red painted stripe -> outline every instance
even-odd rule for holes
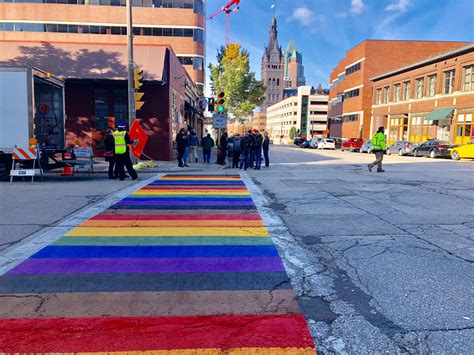
[[[211,214],[205,215],[201,214],[197,215],[190,214],[174,215],[130,215],[121,215],[103,214],[99,214],[89,219],[92,220],[184,220],[241,220],[246,221],[244,220],[260,221],[261,219],[258,214]]]
[[[48,319],[13,319],[0,320],[0,351],[5,352],[102,352],[216,348],[225,349],[247,347],[269,348],[274,347],[287,348],[291,347],[304,348],[315,348],[304,318],[300,315],[227,315],[223,316],[157,317],[96,318]]]

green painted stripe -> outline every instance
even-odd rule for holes
[[[136,246],[171,245],[273,245],[271,238],[267,237],[62,237],[51,245],[96,246]]]

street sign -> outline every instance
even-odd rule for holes
[[[148,137],[142,128],[138,120],[134,120],[131,128],[129,133],[131,140],[138,140],[137,144],[136,145],[132,145],[131,148],[132,152],[137,159],[140,159],[145,147],[148,140]]]
[[[213,128],[218,129],[225,129],[226,127],[226,115],[224,114],[213,114]]]

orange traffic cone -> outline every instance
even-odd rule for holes
[[[71,166],[67,165],[66,165],[63,170],[63,174],[62,172],[61,176],[73,176],[73,172],[71,168]]]

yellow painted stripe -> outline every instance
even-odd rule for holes
[[[80,225],[80,227],[116,227],[114,228],[123,227],[264,227],[263,221],[253,220],[89,220]]]
[[[232,227],[227,228],[223,227],[207,228],[209,227],[165,227],[161,228],[143,227],[138,227],[124,228],[120,227],[116,228],[100,227],[77,227],[65,235],[68,236],[95,237],[112,237],[117,236],[121,237],[146,236],[219,236],[227,237],[238,236],[246,236],[265,237],[269,235],[267,229],[263,227],[244,227],[240,228]]]
[[[248,196],[251,194],[247,192],[235,191],[200,191],[170,190],[151,191],[149,190],[139,190],[131,195],[213,195],[218,196],[233,195],[237,195]]]
[[[60,353],[62,354],[99,355],[316,355],[316,350],[309,348],[248,348],[224,349],[191,349],[169,350],[134,351],[120,352],[88,352],[66,353]]]

